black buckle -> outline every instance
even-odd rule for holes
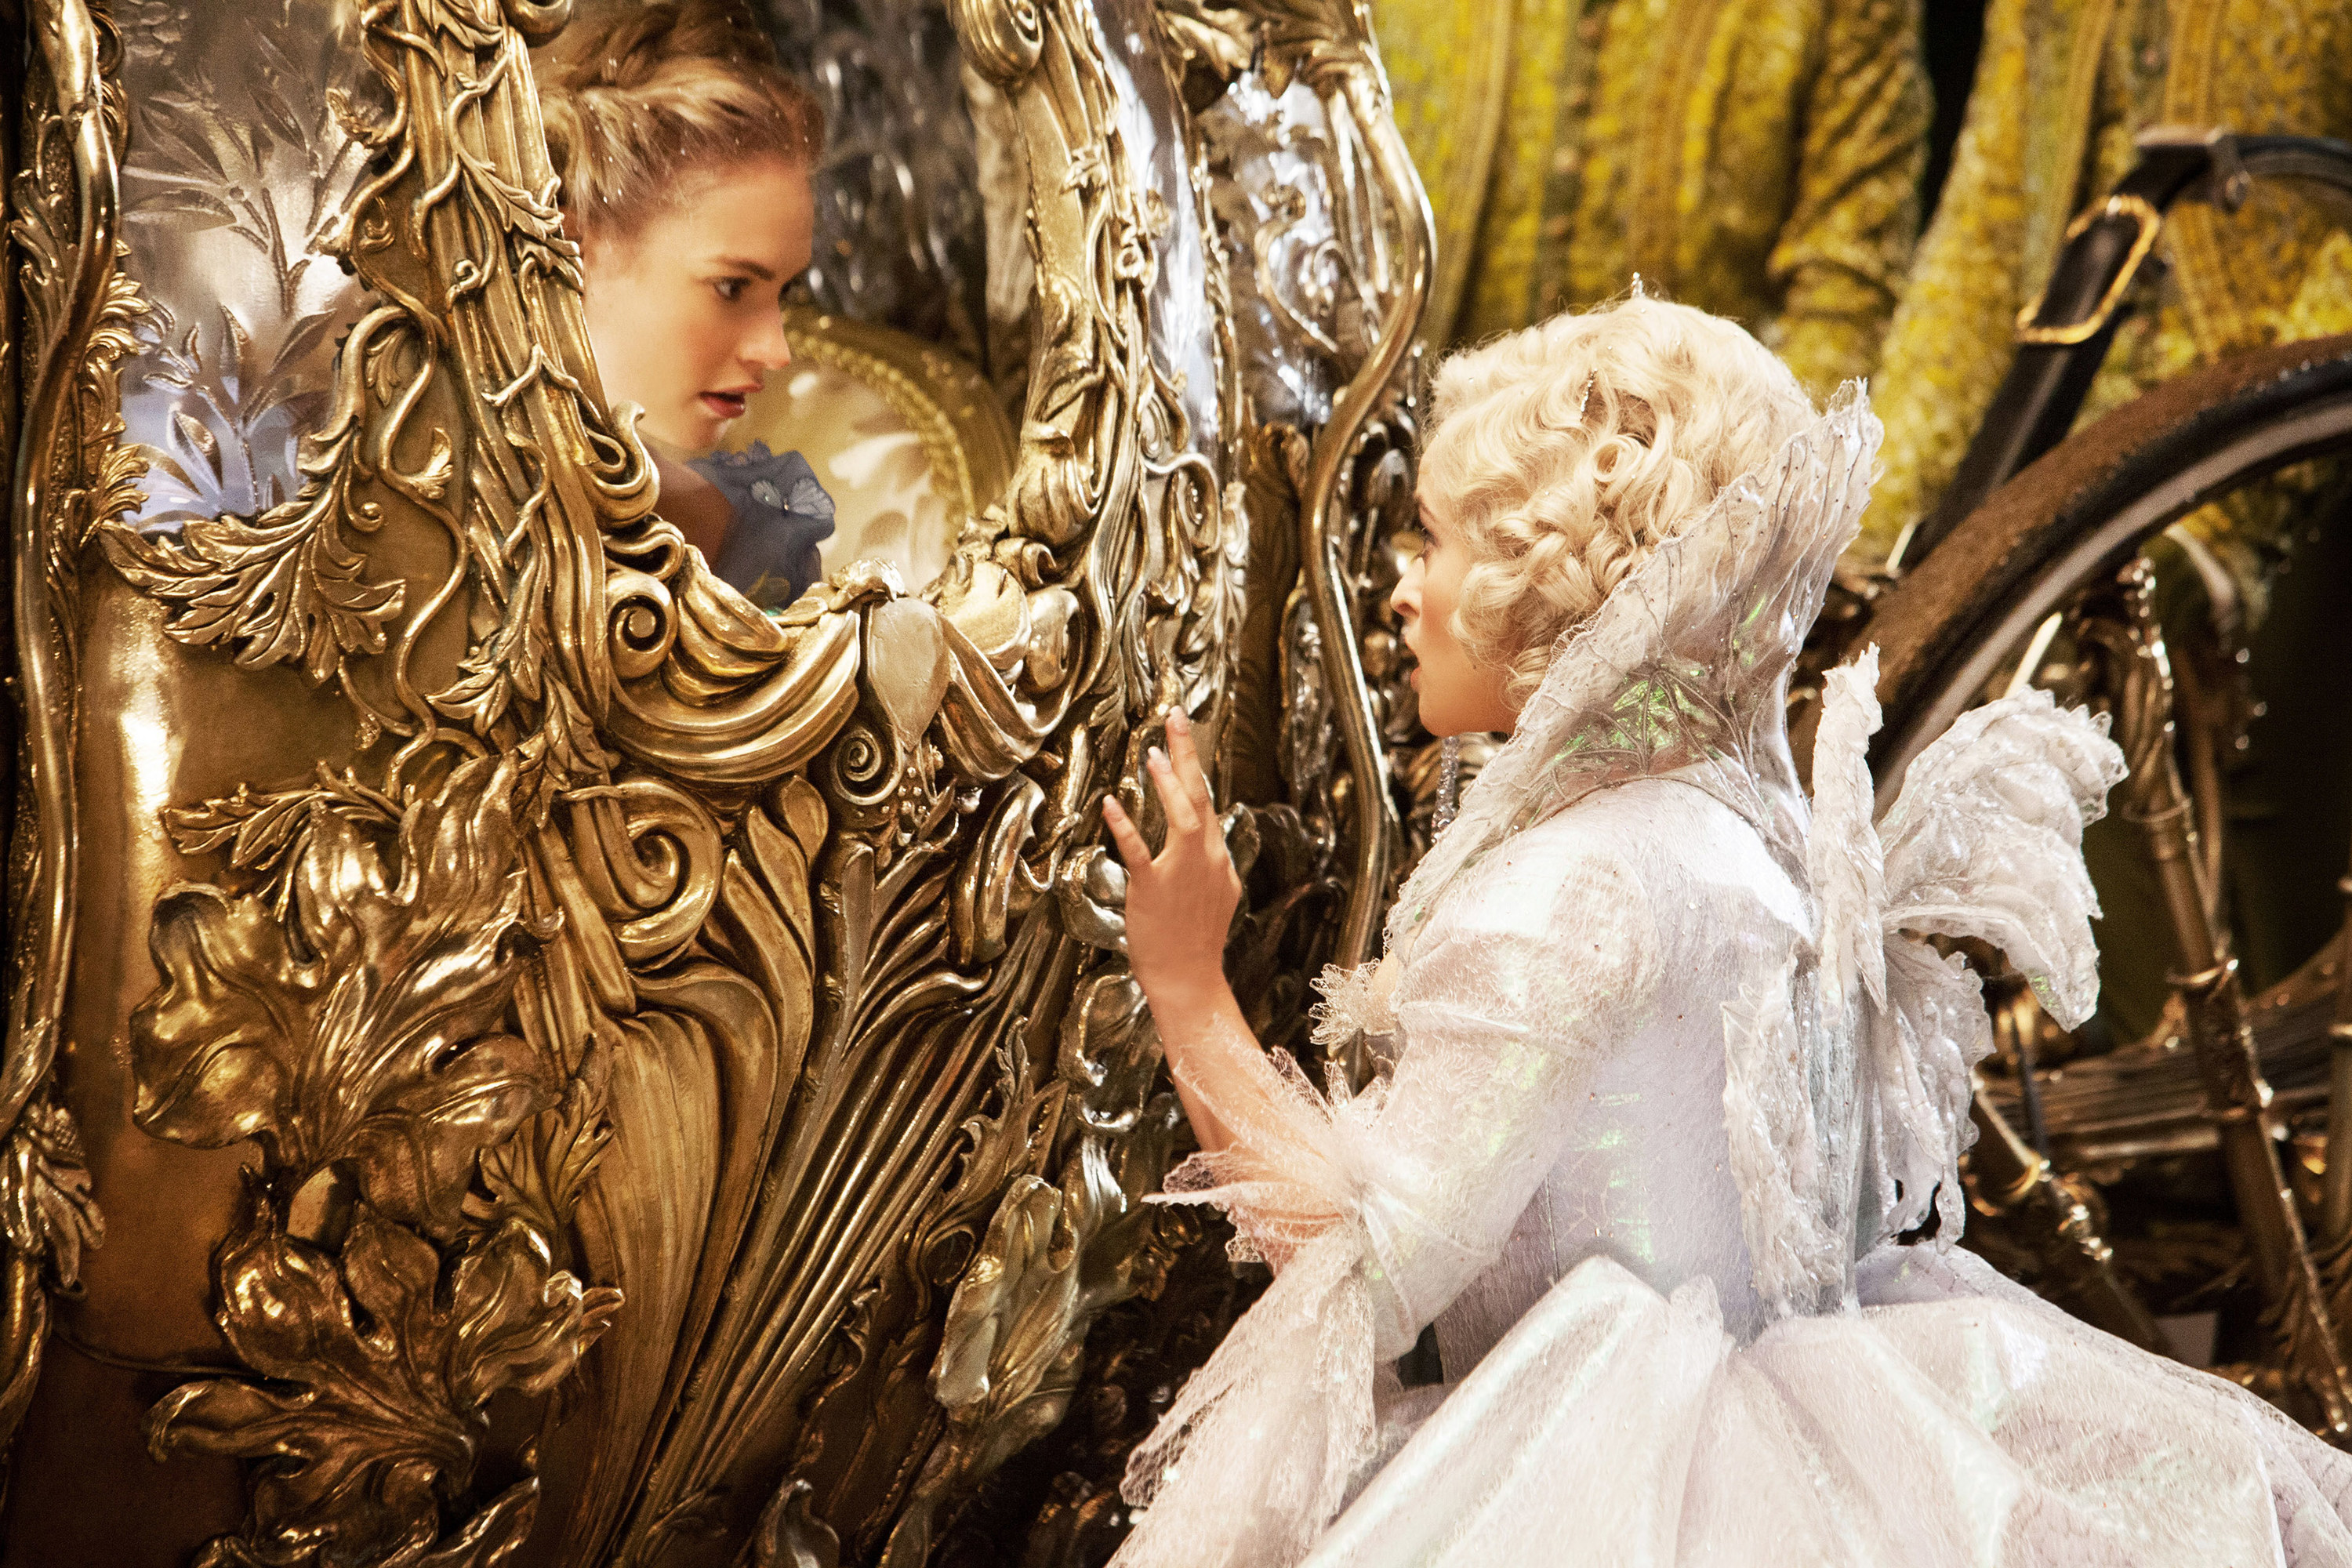
[[[2078,216],[2065,231],[2064,245],[2071,245],[2095,224],[2122,221],[2136,226],[2128,250],[2098,302],[2085,317],[2074,322],[2050,323],[2041,319],[2048,293],[2047,288],[2018,315],[2016,341],[2028,344],[2074,345],[2091,338],[2105,327],[2153,247],[2163,225],[2163,215],[2144,196],[2122,192],[2110,195],[2103,204]]]

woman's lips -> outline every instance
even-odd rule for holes
[[[748,397],[742,393],[705,392],[699,395],[700,403],[713,415],[723,419],[732,419],[740,416],[745,411]]]

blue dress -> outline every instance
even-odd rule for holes
[[[762,441],[740,453],[715,452],[687,465],[717,487],[729,502],[733,519],[712,570],[761,609],[775,611],[792,603],[823,576],[819,545],[835,532],[835,504],[799,452],[772,453]]]

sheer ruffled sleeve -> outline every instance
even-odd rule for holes
[[[1371,1383],[1375,1364],[1398,1354],[1495,1258],[1569,1135],[1580,1077],[1642,1023],[1656,994],[1660,951],[1651,897],[1633,866],[1606,847],[1502,847],[1417,942],[1392,998],[1400,1047],[1391,1078],[1359,1096],[1317,1094],[1286,1058],[1267,1058],[1258,1093],[1210,1103],[1234,1142],[1189,1162],[1170,1178],[1170,1201],[1211,1201],[1227,1209],[1244,1237],[1278,1267],[1277,1280],[1196,1375],[1129,1466],[1127,1495],[1150,1508],[1120,1563],[1275,1563],[1295,1560],[1333,1515],[1373,1447]]]

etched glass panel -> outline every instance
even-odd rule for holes
[[[1325,106],[1304,81],[1293,79],[1276,95],[1258,69],[1239,72],[1228,89],[1201,115],[1201,130],[1213,170],[1213,205],[1230,255],[1234,327],[1241,353],[1243,384],[1259,420],[1309,427],[1328,420],[1336,389],[1363,356],[1363,312],[1346,251],[1338,237],[1328,170],[1334,154]]]
[[[815,258],[807,279],[813,299],[822,308],[949,346],[976,363],[987,364],[983,223],[973,129],[963,100],[961,54],[943,0],[758,0],[783,65],[817,95],[826,114],[825,150],[814,183],[817,208]]]
[[[336,345],[367,304],[365,292],[323,248],[366,160],[335,110],[363,90],[353,7],[344,0],[137,0],[119,14],[131,137],[122,169],[123,237],[131,250],[128,268],[158,311],[122,381],[126,438],[147,449],[146,500],[132,521],[150,531],[172,531],[189,520],[265,511],[295,493],[299,440],[331,408]]]

